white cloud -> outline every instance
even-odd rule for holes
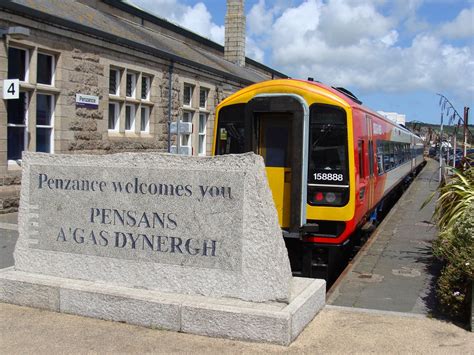
[[[406,92],[411,90],[452,91],[472,101],[474,94],[474,47],[449,44],[446,39],[469,39],[474,37],[473,21],[473,8],[465,9],[452,21],[435,28],[417,14],[424,3],[443,0],[410,0],[393,2],[388,0],[279,0],[271,1],[259,0],[250,10],[247,16],[247,34],[246,55],[260,62],[267,61],[272,67],[293,77],[304,78],[309,76],[332,85],[345,86],[360,92]],[[185,5],[179,0],[133,0],[140,6],[217,42],[222,44],[224,40],[224,27],[215,25],[208,9],[202,1],[192,6]],[[398,42],[403,36],[403,43]]]
[[[320,25],[319,29],[324,37],[326,43],[333,46],[349,45],[364,39],[369,39],[380,38],[386,35],[392,27],[391,20],[378,13],[372,3],[368,2],[361,2],[357,4],[343,0],[331,0],[328,4],[321,7],[320,16]]]
[[[181,13],[186,10],[186,6],[182,5],[176,0],[131,0],[130,3],[132,3],[146,11],[151,12],[162,18],[167,19],[174,21],[177,17],[177,14]]]
[[[206,37],[220,44],[224,44],[224,26],[219,26],[212,21],[212,17],[205,4],[201,2],[199,2],[193,6],[184,5],[178,0],[133,0],[133,3],[145,10],[153,13],[160,17],[171,21],[204,37]]]
[[[246,15],[247,27],[250,35],[260,35],[265,34],[270,32],[273,21],[274,11],[266,9],[265,0],[259,0],[259,2],[253,6],[248,14]]]
[[[251,37],[247,37],[246,40],[246,56],[258,62],[263,63],[265,58],[264,57],[264,52],[255,41]]]
[[[305,0],[298,5],[288,7],[282,12],[273,16],[273,23],[266,37],[254,36],[258,45],[271,55],[273,67],[293,77],[305,78],[310,76],[331,85],[344,86],[364,92],[406,92],[412,90],[451,90],[471,100],[474,93],[474,71],[473,48],[445,43],[432,31],[422,31],[412,39],[405,42],[402,47],[398,42],[400,25],[410,19],[420,25],[424,23],[416,18],[416,11],[422,4],[421,0],[408,1],[403,14],[401,10],[394,15],[384,15],[377,6],[383,5],[383,1],[357,0],[348,1],[338,0]],[[272,8],[265,8],[265,2],[261,1],[252,9],[256,13],[272,12]],[[453,24],[465,19],[461,13]]]
[[[464,38],[469,39],[474,37],[474,7],[469,9],[463,9],[458,15],[452,22],[448,22],[441,26],[439,33],[447,38],[454,39],[462,39]]]

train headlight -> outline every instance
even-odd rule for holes
[[[332,204],[333,203],[336,201],[336,194],[332,192],[328,192],[325,194],[325,198],[327,202]]]
[[[321,192],[317,192],[315,196],[316,201],[320,201],[319,202],[324,200],[324,194]]]
[[[316,187],[310,186],[308,190],[308,203],[313,206],[333,206],[331,207],[341,206],[345,205],[349,199],[349,189],[345,187],[328,187],[320,186]]]

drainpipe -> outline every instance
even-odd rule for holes
[[[172,100],[172,77],[173,73],[174,63],[172,60],[169,66],[169,84],[168,105],[168,153],[172,152],[171,151],[171,120]]]

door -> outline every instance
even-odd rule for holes
[[[257,153],[262,156],[265,162],[267,177],[274,201],[278,214],[279,223],[282,228],[286,228],[290,226],[291,209],[292,168],[291,170],[291,141],[292,133],[291,114],[279,113],[256,113],[257,133],[258,131],[257,144]]]
[[[367,193],[368,208],[369,210],[373,207],[374,203],[375,177],[375,162],[376,160],[374,156],[373,130],[373,125],[371,116],[366,115],[366,119],[368,140],[368,163],[369,167],[368,174],[369,172],[367,187],[366,189]]]

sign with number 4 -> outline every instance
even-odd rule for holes
[[[19,79],[6,79],[8,80],[4,80],[3,87],[3,99],[18,99],[19,97],[20,90],[19,83]]]

